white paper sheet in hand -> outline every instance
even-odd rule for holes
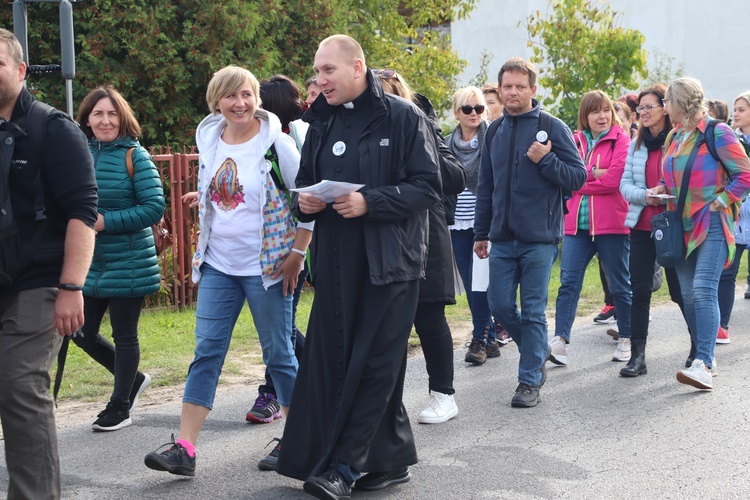
[[[363,184],[357,184],[327,180],[323,180],[313,185],[302,188],[289,189],[292,191],[299,193],[307,193],[327,203],[333,202],[335,198],[357,191],[365,185]]]
[[[472,282],[472,291],[483,292],[487,291],[489,283],[489,258],[481,259],[472,251],[473,257]],[[491,248],[491,243],[488,241],[488,253]]]

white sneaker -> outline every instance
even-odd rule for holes
[[[612,361],[616,361],[625,362],[629,361],[631,356],[631,338],[619,338],[617,346],[612,358]]]
[[[700,389],[713,389],[712,380],[712,376],[709,370],[705,365],[703,361],[699,359],[695,359],[690,368],[684,369],[677,372],[676,378],[678,382]]]
[[[550,349],[550,354],[548,360],[557,365],[566,366],[568,363],[568,358],[566,344],[564,340],[561,336],[554,336],[552,340],[549,345]]]
[[[430,391],[428,406],[418,415],[418,422],[424,424],[435,424],[445,422],[453,418],[459,413],[453,395],[449,395],[434,391]]]

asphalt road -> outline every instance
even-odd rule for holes
[[[518,354],[513,342],[502,349],[502,356],[476,368],[463,363],[464,348],[455,350],[455,383],[459,415],[444,425],[418,425],[415,418],[427,401],[427,380],[423,357],[410,359],[404,400],[411,417],[420,461],[412,470],[412,481],[375,494],[355,492],[353,498],[445,499],[526,498],[747,498],[750,489],[748,369],[750,302],[738,294],[731,326],[731,344],[716,346],[719,374],[712,392],[701,392],[675,382],[675,373],[682,367],[689,350],[687,330],[675,305],[654,308],[647,356],[649,374],[628,380],[617,375],[623,364],[610,361],[615,344],[605,333],[607,327],[591,323],[592,315],[578,320],[573,330],[569,367],[552,367],[538,408],[512,409],[509,403],[515,388]],[[220,394],[200,437],[197,474],[192,480],[150,470],[143,465],[143,456],[167,441],[178,428],[180,403],[144,408],[134,414],[134,426],[112,433],[92,433],[88,416],[77,425],[61,428],[59,434],[64,499],[305,499],[300,482],[257,469],[256,464],[271,448],[268,441],[282,434],[284,420],[262,425],[245,424],[244,414],[255,395],[253,385]],[[7,472],[3,452],[0,458],[0,495],[7,496]]]

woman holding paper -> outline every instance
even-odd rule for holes
[[[498,336],[490,312],[486,291],[473,291],[472,278],[474,262],[474,233],[473,229],[476,200],[476,191],[482,147],[489,117],[483,92],[478,87],[470,86],[456,91],[453,97],[453,113],[459,124],[452,133],[445,137],[445,141],[450,151],[459,161],[466,172],[466,188],[458,195],[454,223],[450,228],[451,237],[456,265],[465,289],[473,324],[472,338],[464,361],[476,365],[484,364],[487,358],[495,358],[500,356],[500,345],[497,341]],[[507,343],[508,334],[501,329],[503,344]]]

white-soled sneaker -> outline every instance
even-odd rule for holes
[[[424,424],[435,424],[445,422],[455,417],[458,413],[458,409],[453,395],[444,394],[436,391],[430,391],[429,398],[428,406],[418,415],[418,422]]]
[[[560,336],[555,336],[549,344],[550,352],[548,360],[557,365],[566,366],[568,362],[567,348],[564,339]]]
[[[688,385],[690,385],[698,389],[713,389],[711,372],[706,366],[703,361],[699,359],[694,359],[690,368],[684,369],[677,372],[676,378],[678,382]]]
[[[612,358],[612,361],[625,362],[629,361],[631,356],[631,338],[619,338],[617,346]]]

